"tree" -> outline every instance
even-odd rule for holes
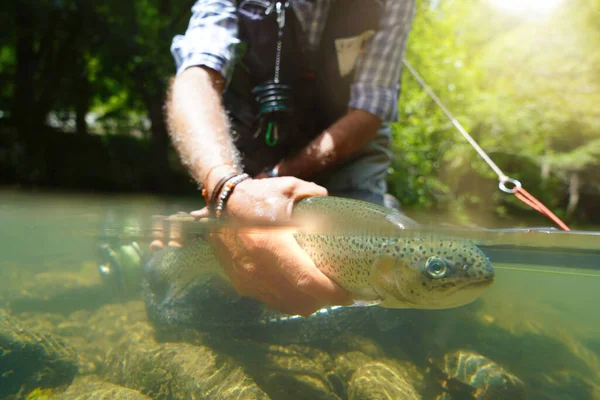
[[[572,215],[576,210],[582,190],[599,191],[600,137],[600,113],[597,106],[600,102],[600,84],[598,80],[600,53],[600,30],[595,22],[600,16],[600,11],[585,2],[560,9],[548,19],[525,24],[490,43],[480,57],[478,66],[482,71],[480,86],[482,90],[481,102],[475,110],[481,117],[480,123],[487,131],[499,133],[490,137],[490,146],[503,146],[519,156],[533,160],[539,165],[542,179],[547,182],[551,174],[568,186],[569,199],[566,208],[567,215]]]

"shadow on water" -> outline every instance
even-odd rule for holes
[[[596,315],[600,297],[600,272],[592,267],[584,271],[567,264],[564,268],[496,263],[497,275],[493,287],[474,303],[455,309],[429,311],[361,308],[339,318],[334,331],[332,314],[311,325],[302,321],[274,326],[254,332],[252,326],[235,327],[246,336],[232,338],[233,329],[204,331],[173,326],[152,326],[138,289],[123,294],[98,274],[98,240],[107,242],[115,249],[134,238],[148,236],[152,214],[167,215],[197,208],[196,199],[114,198],[44,196],[2,193],[0,201],[0,399],[25,398],[92,398],[103,395],[111,398],[306,399],[368,399],[375,398],[448,400],[453,399],[600,399],[600,321]],[[285,338],[298,337],[300,331],[313,333],[311,342],[286,343]],[[203,304],[204,308],[219,316],[218,304]],[[210,322],[199,315],[196,328]]]

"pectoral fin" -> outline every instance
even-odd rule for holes
[[[397,282],[398,277],[395,271],[396,258],[391,255],[384,254],[378,257],[373,266],[370,278],[373,289],[377,292],[382,299],[380,306],[388,308],[413,308],[410,302],[405,301],[406,299],[400,298],[400,294],[398,289]]]

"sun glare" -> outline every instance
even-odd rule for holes
[[[563,0],[489,0],[493,5],[508,12],[528,17],[542,16],[548,14],[556,8]]]

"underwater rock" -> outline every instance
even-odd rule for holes
[[[330,355],[321,350],[298,344],[284,346],[273,344],[264,344],[247,341],[241,341],[228,350],[235,353],[235,357],[245,366],[248,372],[273,400],[296,400],[303,399],[326,400],[336,400],[340,399],[328,375],[333,366],[333,361]]]
[[[438,396],[439,400],[449,400],[455,398],[471,398],[477,400],[522,400],[527,399],[527,393],[524,384],[520,379],[508,372],[499,364],[480,354],[464,350],[458,350],[447,354],[440,360],[430,360],[431,364],[429,371],[433,376],[438,378],[445,393]]]
[[[421,398],[418,392],[404,376],[402,372],[390,365],[375,361],[364,364],[353,374],[349,384],[348,395],[348,400],[385,400],[389,399],[400,400],[416,400]]]
[[[570,371],[560,371],[550,374],[540,374],[534,379],[533,386],[536,388],[530,392],[530,399],[549,400],[578,400],[582,399],[591,400],[600,400],[600,384],[586,377],[579,373]]]
[[[12,313],[31,312],[50,312],[67,314],[73,311],[81,309],[92,309],[114,301],[114,296],[103,283],[94,263],[84,265],[79,271],[69,272],[61,271],[43,272],[34,274],[27,280],[22,282],[18,285],[14,285],[12,290],[3,296],[7,307]]]
[[[166,343],[158,344],[151,340],[132,342],[110,353],[107,357],[106,379],[114,383],[137,390],[155,399],[217,399],[221,400],[234,399],[263,400],[269,398],[233,359],[220,354],[205,346],[198,346],[185,343]]]
[[[346,386],[358,368],[374,360],[373,357],[357,350],[344,353],[340,354],[335,358],[335,373]]]
[[[568,310],[562,310],[557,307],[532,301],[518,301],[517,296],[507,297],[504,293],[495,295],[492,293],[481,300],[479,308],[464,307],[443,312],[434,311],[424,315],[423,323],[415,326],[415,337],[419,339],[419,350],[410,352],[413,358],[426,360],[431,357],[436,360],[443,358],[448,351],[463,349],[480,354],[500,365],[523,382],[532,399],[538,399],[530,394],[545,391],[544,382],[539,376],[556,376],[565,371],[583,377],[596,385],[600,384],[600,356],[586,345],[580,335],[583,330],[581,321],[569,319]]]
[[[335,375],[338,380],[342,382],[347,391],[347,387],[352,378],[352,375],[361,367],[370,362],[377,362],[385,365],[396,371],[414,387],[420,392],[423,390],[423,379],[424,375],[409,359],[402,351],[400,347],[396,345],[386,345],[385,349],[378,343],[374,340],[364,336],[349,334],[338,337],[329,344],[330,351],[335,355],[334,365]]]
[[[64,337],[77,352],[79,374],[99,374],[104,367],[106,354],[123,340],[134,343],[147,340],[153,336],[153,330],[146,320],[146,316],[143,302],[139,301],[105,305],[95,310],[81,310],[74,312],[67,316],[61,314],[45,313],[22,313],[18,315],[24,326],[39,332],[47,332]]]
[[[362,335],[352,334],[344,334],[333,339],[328,345],[328,349],[333,353],[342,353],[358,351],[373,358],[381,358],[385,356],[386,352],[378,343],[371,339]]]
[[[150,400],[151,398],[142,394],[138,391],[109,383],[101,381],[97,377],[87,376],[76,378],[66,391],[53,397],[56,400],[78,400],[82,399],[89,400]]]
[[[50,334],[36,332],[23,326],[18,319],[0,310],[0,397],[36,388],[49,388],[69,384],[77,373],[77,356],[75,350],[68,345],[64,339]]]

